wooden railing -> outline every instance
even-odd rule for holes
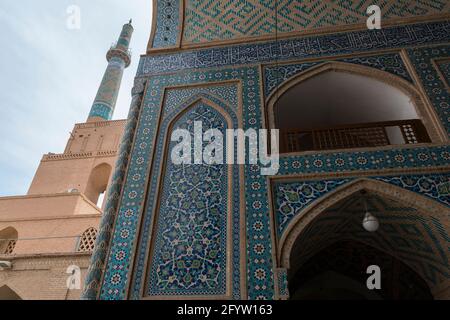
[[[413,144],[431,142],[425,128],[420,120],[402,120],[397,121],[369,123],[317,129],[312,130],[288,129],[280,129],[280,152],[284,153],[305,151],[312,150],[325,150],[355,148],[370,147],[377,147],[400,144]]]

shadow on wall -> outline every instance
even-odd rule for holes
[[[88,182],[87,188],[85,193],[89,200],[101,208],[103,204],[99,202],[99,197],[103,203],[103,196],[107,189],[109,178],[111,174],[112,168],[109,164],[103,163],[94,168],[91,173]]]
[[[8,286],[6,285],[4,285],[0,287],[0,300],[22,300],[22,298],[14,291]]]

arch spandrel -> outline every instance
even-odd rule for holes
[[[395,75],[391,73],[366,66],[338,61],[329,61],[308,68],[284,81],[272,92],[267,99],[266,108],[266,115],[268,122],[270,128],[277,128],[278,124],[276,115],[278,111],[277,110],[283,106],[278,106],[278,103],[283,96],[296,87],[301,85],[306,81],[320,75],[326,74],[328,72],[335,72],[346,73],[378,81],[400,91],[403,94],[411,101],[414,107],[414,111],[427,129],[430,139],[434,142],[442,142],[448,138],[442,126],[441,122],[437,120],[437,116],[435,110],[427,101],[427,100],[413,84],[399,76]]]

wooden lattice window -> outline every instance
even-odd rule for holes
[[[80,238],[77,250],[79,252],[92,252],[94,248],[96,239],[97,237],[97,231],[95,228],[91,227],[84,232]]]
[[[332,128],[309,130],[293,129],[281,130],[281,136],[282,140],[281,149],[282,152],[295,152],[311,150],[325,150],[383,146],[399,144],[408,144],[427,143],[431,142],[425,128],[420,120],[416,119],[406,120],[368,123],[364,124],[355,124]],[[403,138],[403,142],[392,140],[388,130],[394,128],[399,129],[399,133]]]
[[[9,255],[13,254],[13,252],[15,248],[17,241],[18,240],[9,240],[7,243],[7,244],[3,253],[7,255]]]
[[[13,254],[14,251],[17,243],[18,238],[18,234],[17,230],[13,227],[8,227],[0,231],[0,255],[9,255]]]

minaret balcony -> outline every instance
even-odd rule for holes
[[[118,57],[125,61],[125,66],[128,67],[131,63],[131,59],[132,53],[131,49],[124,50],[124,49],[117,47],[117,43],[113,43],[110,48],[108,52],[106,57],[108,62],[113,57]]]

